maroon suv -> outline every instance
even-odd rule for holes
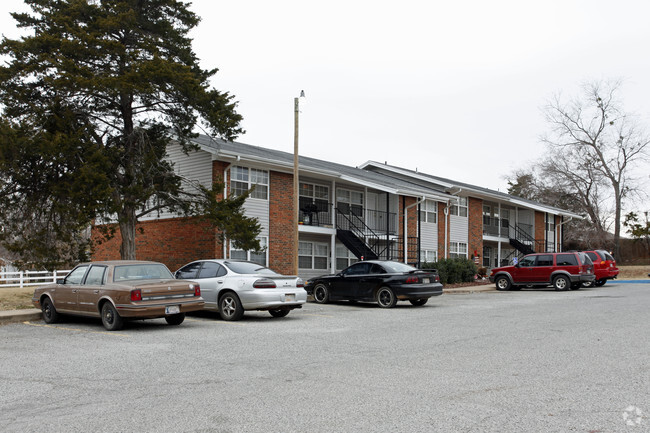
[[[545,287],[551,285],[557,290],[578,289],[584,284],[591,285],[595,281],[594,266],[588,255],[583,252],[564,252],[560,253],[537,253],[524,256],[516,265],[491,269],[490,281],[495,283],[498,290],[520,289],[522,287]]]
[[[591,284],[597,286],[601,286],[605,284],[608,279],[614,279],[619,275],[619,270],[616,264],[614,257],[604,250],[593,250],[589,251],[584,251],[590,258],[594,264],[595,282]],[[584,287],[588,287],[591,285],[586,283],[585,282]]]

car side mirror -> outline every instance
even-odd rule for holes
[[[60,278],[56,280],[56,283],[60,285],[63,285],[65,283],[65,279],[64,278]]]

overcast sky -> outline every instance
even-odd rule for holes
[[[205,68],[220,68],[213,80],[214,88],[235,94],[246,132],[238,141],[293,153],[293,100],[303,89],[307,97],[300,116],[300,154],[355,166],[374,160],[503,191],[507,188],[504,176],[536,159],[544,151],[538,137],[548,129],[540,109],[553,94],[576,95],[582,82],[613,78],[623,79],[622,95],[626,111],[637,113],[646,126],[650,124],[650,24],[650,1],[500,1],[469,0],[463,1],[368,1],[242,0],[230,1],[196,0],[191,7],[203,20],[193,33],[194,47]],[[26,8],[19,0],[2,0],[0,7],[1,33],[14,38],[18,33],[8,12]]]

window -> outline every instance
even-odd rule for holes
[[[428,223],[437,223],[437,202],[430,200],[425,200],[420,206],[420,221]]]
[[[358,191],[354,191],[342,189],[337,189],[337,206],[340,211],[345,214],[349,214],[361,217],[363,216],[363,193]]]
[[[450,242],[450,254],[449,254],[451,258],[467,258],[467,243],[459,242]]]
[[[365,275],[370,273],[371,265],[373,264],[366,262],[358,262],[360,263],[356,263],[346,270],[345,275]]]
[[[300,183],[299,192],[300,209],[304,209],[311,204],[315,205],[315,210],[318,212],[328,212],[329,188],[325,186],[307,183],[304,183]]]
[[[468,205],[467,198],[463,197],[458,197],[458,201],[457,204],[452,204],[451,209],[451,215],[466,217],[468,216]]]
[[[557,264],[557,266],[577,266],[578,264],[576,257],[574,254],[558,254],[556,258]]]
[[[483,226],[487,226],[491,225],[491,207],[487,205],[483,205]]]
[[[269,176],[268,171],[238,166],[233,166],[231,169],[231,193],[235,195],[242,195],[255,185],[255,188],[249,197],[253,198],[267,200],[268,198],[268,194]]]
[[[235,249],[232,242],[230,248],[230,258],[237,260],[248,260],[263,266],[267,265],[266,251],[267,247],[267,237],[258,237],[262,251],[258,253],[251,251],[247,251],[239,249]]]
[[[336,269],[340,270],[344,269],[353,264],[359,260],[352,254],[352,252],[342,245],[336,245]]]
[[[300,269],[311,269],[328,270],[328,265],[329,251],[328,244],[324,243],[310,242],[299,242],[299,249],[298,256]]]
[[[535,266],[536,258],[536,256],[526,256],[519,262],[519,266],[522,267],[530,267]]]
[[[551,255],[538,255],[537,258],[536,266],[553,266],[553,256]]]
[[[507,209],[502,209],[501,214],[502,212],[501,221],[501,227],[507,229],[509,228],[510,211]],[[503,231],[502,231],[502,233],[507,233]]]
[[[187,265],[178,270],[175,274],[176,278],[183,279],[192,279],[197,278],[197,274],[201,266],[201,262],[195,262]]]
[[[438,258],[438,252],[435,250],[421,250],[420,255],[420,261],[423,262],[430,263],[437,262]]]
[[[80,266],[76,268],[72,271],[70,273],[65,279],[65,284],[72,284],[77,285],[81,284],[84,275],[89,266],[85,265],[84,266]]]
[[[219,264],[215,262],[209,261],[204,262],[199,274],[198,278],[214,278],[226,275],[226,271],[224,267]]]
[[[88,285],[103,285],[105,281],[104,279],[105,275],[106,267],[104,266],[99,266],[93,265],[89,271],[86,277],[85,284]]]

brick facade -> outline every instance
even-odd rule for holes
[[[450,234],[449,230],[450,230],[449,226],[446,227],[446,218],[445,212],[446,204],[439,201],[438,206],[438,259],[446,258],[445,254],[446,250],[446,247],[445,243],[447,239],[449,239]],[[445,227],[447,230],[447,234],[445,237]]]
[[[199,259],[216,258],[220,252],[215,250],[215,233],[207,223],[197,218],[172,218],[160,220],[140,222],[136,225],[136,252],[138,260],[150,260],[164,263],[170,270],[174,271],[184,264]],[[116,260],[121,258],[119,252],[121,241],[120,230],[117,226],[115,235],[112,239],[102,242],[101,234],[97,228],[93,228],[92,233],[93,246],[92,259],[96,261],[101,260]]]
[[[295,228],[297,224],[294,211],[293,176],[289,174],[272,171],[269,174],[269,202],[270,220],[268,249],[269,265],[276,272],[287,275],[291,275],[295,273],[295,264],[296,259],[294,249]]]
[[[542,241],[546,242],[546,214],[542,212],[536,211],[535,212],[534,238],[540,245]],[[544,244],[543,250],[546,249]]]
[[[407,239],[406,240],[408,243],[408,238],[417,238],[418,234],[418,212],[419,206],[413,206],[417,201],[417,199],[413,197],[400,196],[399,201],[401,205],[401,209],[398,215],[399,236],[403,237],[404,233],[404,212],[407,211],[407,228],[408,232],[406,235]],[[416,263],[418,260],[418,251],[414,251],[410,248],[407,248],[407,263]],[[404,261],[404,251],[402,246],[397,254],[397,257],[393,257],[393,260]]]
[[[471,258],[476,253],[481,258],[483,254],[483,219],[482,215],[483,209],[483,200],[475,198],[469,197],[468,202],[468,258]],[[476,263],[481,266],[482,260],[479,258]]]

